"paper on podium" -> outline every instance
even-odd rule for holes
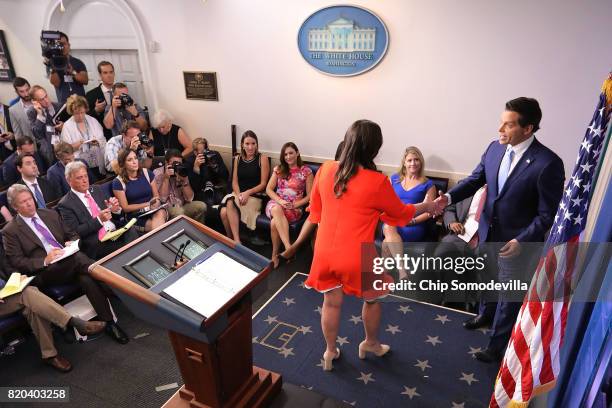
[[[79,239],[76,240],[71,242],[71,244],[63,248],[63,253],[60,257],[56,258],[49,263],[53,264],[57,262],[70,256],[79,251]]]
[[[459,238],[466,242],[466,243],[470,241],[475,234],[476,234],[478,230],[479,222],[474,219],[475,218],[468,218],[468,220],[466,221],[464,226],[465,230],[464,234],[458,235]]]
[[[17,272],[11,273],[11,275],[5,285],[0,291],[0,299],[3,299],[14,294],[22,292],[25,288],[34,278],[34,276],[28,277]]]
[[[221,252],[217,252],[200,264],[196,266],[175,282],[167,287],[164,291],[169,296],[207,318],[212,315],[258,275],[255,272]]]
[[[130,228],[135,224],[137,220],[136,218],[132,218],[131,220],[122,227],[117,229],[116,230],[107,232],[101,240],[101,242],[105,242],[106,241],[111,240],[115,241],[117,239]]]

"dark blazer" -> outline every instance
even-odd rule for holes
[[[44,259],[47,254],[41,241],[20,216],[16,216],[13,220],[8,223],[2,230],[4,248],[9,264],[21,273],[29,275],[34,275],[45,268],[44,263]],[[37,215],[47,226],[57,241],[62,244],[67,241],[78,239],[78,235],[67,228],[61,221],[58,213],[54,210],[42,209],[37,209]]]
[[[86,93],[86,97],[89,107],[88,114],[93,117],[99,122],[102,127],[106,141],[113,137],[112,130],[106,128],[103,123],[105,112],[104,110],[99,113],[95,111],[95,107],[96,101],[105,100],[105,98],[100,84]]]
[[[2,164],[2,183],[9,186],[15,183],[20,179],[21,175],[17,170],[16,165],[17,151],[8,157]],[[48,166],[46,162],[38,152],[34,152],[34,157],[38,167],[38,169],[41,174],[45,174],[48,168]]]
[[[42,193],[44,200],[45,198],[45,203],[49,203],[53,201],[58,200],[61,196],[61,192],[57,189],[43,177],[37,177],[37,183]],[[26,185],[21,177],[17,182],[19,184]]]
[[[453,204],[474,195],[479,188],[488,184],[486,205],[481,216],[478,233],[480,242],[506,242],[515,238],[520,242],[541,242],[553,223],[557,208],[563,193],[564,169],[562,160],[552,151],[535,139],[525,152],[509,176],[501,192],[497,194],[497,185],[498,171],[507,147],[496,141],[492,142],[482,156],[481,160],[470,176],[449,191]]]
[[[452,223],[458,222],[462,224],[466,221],[473,198],[473,195],[457,203],[453,203],[444,210],[443,217],[444,226],[448,228],[448,226]]]
[[[11,149],[7,149],[4,143],[0,143],[0,160],[3,160],[10,156],[12,153],[16,151],[16,142],[14,137],[10,142],[12,146],[12,151]],[[9,106],[5,105],[1,105],[3,110],[7,128],[3,130],[6,132],[13,132],[13,129],[9,113]]]
[[[61,196],[65,195],[70,189],[70,187],[66,179],[65,174],[65,167],[59,159],[57,162],[50,167],[47,171],[46,177],[48,182],[52,185],[55,190],[59,192]],[[93,184],[96,180],[88,166],[88,176],[90,184]],[[82,159],[74,159],[80,161],[87,165],[87,163]]]
[[[97,218],[93,218],[84,204],[74,192],[71,190],[58,202],[57,209],[63,221],[69,229],[74,230],[81,238],[80,247],[91,259],[97,259],[98,248],[101,244],[98,239],[98,232],[102,226]],[[91,185],[89,191],[100,209],[105,208],[104,200],[108,199],[102,190],[99,185]],[[118,228],[125,224],[126,221],[123,213],[112,215],[112,221]]]

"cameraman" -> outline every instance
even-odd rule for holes
[[[146,130],[148,126],[143,109],[134,102],[128,92],[128,87],[123,83],[119,82],[114,84],[112,88],[113,96],[111,106],[106,105],[103,122],[105,129],[111,129],[113,135],[118,135],[121,131],[123,124],[128,121],[136,121],[139,127],[142,131]]]
[[[207,207],[205,203],[200,201],[193,201],[194,197],[194,192],[189,182],[188,176],[189,168],[183,164],[183,159],[179,150],[175,149],[169,149],[165,155],[165,167],[154,169],[154,182],[156,183],[160,198],[162,202],[169,203],[168,212],[170,219],[183,214],[199,222],[204,223],[204,219]]]
[[[84,85],[87,85],[89,80],[86,66],[82,61],[70,55],[70,43],[67,35],[60,32],[60,41],[63,47],[62,52],[67,61],[65,69],[55,69],[48,58],[44,58],[44,62],[50,82],[55,88],[58,101],[60,106],[64,104],[69,96],[75,93],[85,97],[85,92]]]
[[[105,166],[107,170],[116,174],[119,174],[119,169],[118,158],[119,152],[123,149],[129,149],[135,151],[140,162],[144,161],[148,158],[148,154],[153,154],[153,145],[152,141],[148,140],[147,136],[141,132],[140,125],[135,121],[131,120],[124,123],[121,134],[113,137],[107,142],[104,157]],[[143,134],[145,139],[151,143],[147,146],[141,146],[141,141]]]
[[[186,159],[186,164],[191,170],[190,180],[195,192],[196,199],[203,201],[208,205],[213,205],[218,204],[225,195],[227,190],[227,183],[229,179],[229,172],[219,152],[208,149],[208,141],[204,138],[196,138],[192,143],[193,151]]]

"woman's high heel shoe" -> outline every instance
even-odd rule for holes
[[[371,346],[367,345],[366,341],[363,341],[359,344],[358,353],[360,359],[365,359],[367,351],[373,353],[378,357],[385,355],[390,349],[389,345],[379,343],[375,346]]]
[[[326,371],[331,371],[333,367],[333,360],[339,359],[340,355],[340,349],[338,348],[337,347],[335,353],[330,353],[327,351],[324,352],[323,359],[323,370]]]

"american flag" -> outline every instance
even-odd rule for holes
[[[606,99],[606,92],[602,92],[597,106],[579,149],[577,160],[572,175],[567,184],[545,247],[517,319],[503,360],[499,371],[489,408],[504,407],[525,407],[534,395],[547,391],[554,387],[560,369],[559,354],[563,340],[579,242],[585,227],[591,197],[605,139],[609,136],[606,128],[610,114],[608,107],[611,101]],[[612,89],[612,73],[603,86]]]

